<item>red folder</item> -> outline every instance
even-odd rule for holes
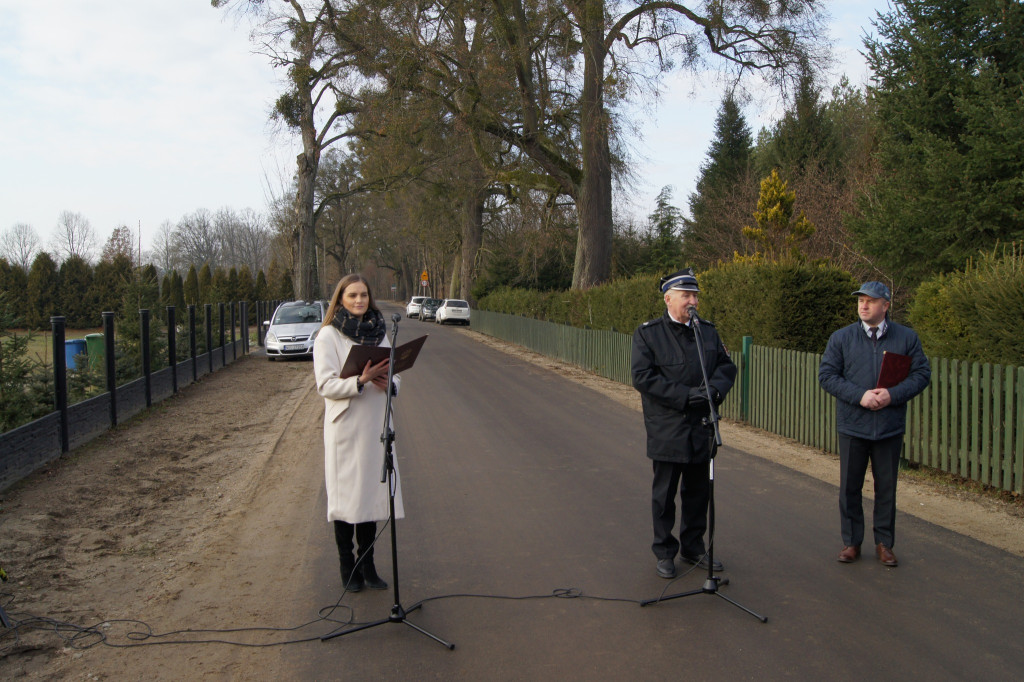
[[[900,354],[884,350],[882,363],[876,385],[876,388],[890,388],[898,384],[908,377],[911,364],[911,356]]]

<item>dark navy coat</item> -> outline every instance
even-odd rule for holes
[[[631,356],[632,385],[640,392],[647,435],[647,456],[655,460],[685,463],[699,463],[710,460],[712,430],[705,422],[708,408],[688,405],[690,389],[701,385],[703,381],[694,332],[690,327],[673,322],[666,312],[663,317],[646,322],[634,332]],[[711,392],[720,403],[732,386],[738,372],[712,323],[702,320],[700,329]]]
[[[819,367],[819,383],[824,390],[836,397],[836,424],[838,433],[870,440],[878,440],[902,434],[905,430],[907,402],[926,388],[930,381],[930,365],[916,333],[911,328],[889,321],[885,333],[873,344],[860,322],[841,328],[831,335]],[[908,376],[899,384],[889,388],[891,404],[879,410],[870,410],[861,406],[860,401],[865,392],[876,387],[884,350],[910,356],[911,364]]]

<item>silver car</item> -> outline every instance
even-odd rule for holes
[[[299,301],[280,303],[269,322],[263,322],[266,327],[265,346],[267,357],[272,361],[279,357],[312,357],[314,341],[322,325],[326,309],[325,301],[303,302]]]

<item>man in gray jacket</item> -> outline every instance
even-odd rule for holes
[[[916,332],[887,318],[892,296],[887,285],[872,280],[853,293],[857,297],[859,321],[831,334],[819,368],[819,382],[824,390],[836,397],[836,414],[841,470],[839,502],[843,548],[837,557],[840,562],[851,563],[860,556],[864,532],[862,492],[867,465],[870,460],[874,483],[873,529],[876,555],[885,566],[896,567],[898,562],[892,550],[895,540],[896,487],[899,461],[905,432],[907,402],[926,388],[930,380],[930,367]],[[888,388],[877,387],[884,352],[910,356],[910,366],[906,377]]]

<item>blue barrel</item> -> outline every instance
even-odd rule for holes
[[[65,340],[65,353],[66,367],[69,369],[77,369],[75,358],[76,355],[84,355],[87,351],[87,342],[83,339]]]

